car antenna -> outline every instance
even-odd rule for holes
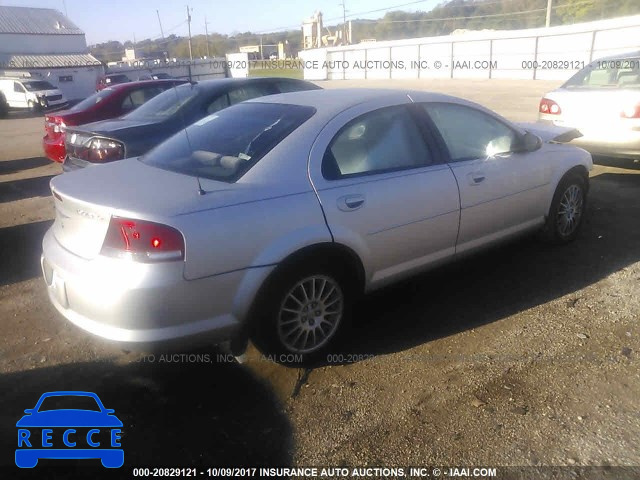
[[[198,176],[196,176],[197,183],[198,187],[198,194],[201,195],[205,195],[206,192],[203,189],[201,185],[200,180]]]
[[[184,111],[183,113],[181,108],[180,111],[182,117],[184,129],[183,130],[185,134],[189,148],[192,152],[193,148],[189,136],[187,129],[187,127],[184,116]],[[197,188],[197,193],[201,196],[206,194],[206,191],[202,187],[199,177],[196,174]],[[192,88],[198,82],[193,82],[189,81]],[[177,97],[176,86],[174,84],[173,90]]]

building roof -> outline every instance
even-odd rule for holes
[[[48,69],[55,68],[93,66],[100,66],[102,63],[90,54],[63,54],[43,55],[31,54],[16,54],[0,53],[0,64],[4,69],[11,70],[30,70],[42,68]]]
[[[61,13],[55,9],[3,6],[0,6],[0,34],[6,33],[13,34],[67,34],[78,35],[85,33]]]

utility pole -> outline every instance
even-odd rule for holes
[[[550,27],[551,13],[552,5],[552,1],[554,0],[548,0],[546,14],[546,25],[545,25],[547,28]]]
[[[66,5],[66,1],[64,0],[62,0],[63,4],[63,6],[65,13],[65,17],[68,17],[68,14]]]
[[[159,14],[159,10],[156,10],[157,14],[157,16],[161,33],[163,40],[165,39],[163,31],[163,29],[161,21]]]
[[[343,10],[343,18],[342,33],[342,37],[343,45],[347,45],[347,39],[346,18],[346,6],[344,0],[340,5],[342,6]]]
[[[191,18],[189,6],[188,5],[186,6],[187,12],[188,32],[189,37],[188,42],[190,59],[191,63],[193,60],[192,50],[192,46],[191,27],[190,29],[191,22]]]
[[[207,19],[205,14],[205,34],[206,42],[207,58],[210,58],[209,42],[208,33],[208,24]]]

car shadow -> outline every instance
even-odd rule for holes
[[[352,330],[337,349],[339,353],[375,355],[402,351],[427,342],[481,326],[578,291],[633,263],[640,261],[640,175],[604,173],[591,179],[589,206],[581,234],[575,242],[564,246],[554,246],[543,244],[531,236],[383,289],[364,298],[357,307]]]
[[[640,170],[640,159],[634,161],[633,159],[625,159],[593,155],[593,162],[599,165],[619,168],[635,170]]]
[[[23,179],[0,182],[0,203],[4,203],[8,202],[36,197],[46,197],[51,195],[49,184],[51,179],[57,175],[42,176]]]
[[[268,386],[248,369],[234,362],[224,363],[216,359],[217,352],[210,349],[187,354],[162,362],[159,357],[119,365],[110,361],[67,364],[8,374],[0,375],[0,421],[6,434],[0,436],[1,465],[9,475],[3,478],[15,478],[19,473],[39,478],[100,478],[111,473],[118,477],[132,478],[132,466],[196,467],[205,472],[208,467],[240,465],[253,466],[286,466],[292,463],[292,428],[282,406]],[[96,393],[106,408],[115,410],[115,415],[123,422],[121,442],[126,463],[121,470],[106,471],[97,460],[40,460],[34,469],[19,471],[13,462],[17,441],[16,422],[22,417],[24,409],[33,408],[43,392],[77,390]]]
[[[0,264],[0,286],[41,276],[40,257],[42,250],[42,239],[53,221],[48,220],[32,223],[0,228]]]
[[[48,165],[52,163],[51,160],[44,157],[33,157],[31,158],[27,158],[15,160],[3,161],[0,162],[0,175],[6,175],[19,172],[26,170]]]

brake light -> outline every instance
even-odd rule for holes
[[[184,239],[181,233],[172,227],[158,223],[117,217],[112,217],[105,238],[101,251],[102,255],[119,258],[125,258],[140,262],[149,263],[180,260],[184,260]]]
[[[48,133],[50,131],[54,133],[63,133],[66,129],[66,124],[61,118],[57,117],[53,117],[45,116],[45,129]]]
[[[107,139],[95,138],[91,140],[87,150],[87,156],[86,160],[93,162],[106,162],[123,159],[124,157],[124,146],[119,142]]]
[[[558,104],[554,101],[550,99],[546,98],[542,98],[539,105],[539,112],[545,114],[560,114],[561,110]]]
[[[623,118],[640,118],[640,103],[633,106],[631,106],[624,109],[619,115]]]

